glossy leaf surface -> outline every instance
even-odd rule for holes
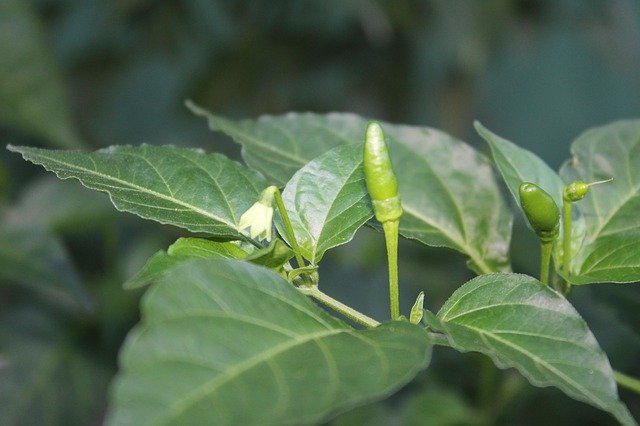
[[[144,218],[185,228],[193,232],[203,232],[219,236],[239,238],[238,224],[240,217],[257,199],[259,194],[266,185],[260,175],[219,154],[206,154],[202,151],[172,147],[160,147],[144,145],[138,147],[116,146],[90,153],[71,151],[61,151],[9,146],[10,151],[21,153],[25,159],[54,172],[60,179],[75,178],[90,188],[109,193],[112,201],[118,210],[134,213]]]
[[[295,236],[304,257],[314,264],[318,263],[326,250],[350,241],[358,228],[371,219],[373,212],[365,184],[362,166],[362,145],[337,147],[308,163],[293,176],[282,193],[283,201],[290,217]],[[281,223],[277,224],[282,236],[288,237]]]
[[[445,304],[437,316],[452,346],[462,351],[476,351],[489,355],[500,368],[515,367],[533,384],[539,386],[555,386],[571,397],[610,412],[623,424],[631,425],[635,423],[626,408],[618,399],[617,390],[611,367],[607,358],[584,321],[567,300],[532,277],[516,274],[492,274],[475,278],[459,288]]]
[[[108,420],[109,424],[301,424],[317,422],[336,412],[357,404],[387,395],[408,381],[429,362],[431,345],[424,329],[405,322],[392,322],[373,329],[355,330],[326,313],[274,272],[246,262],[206,259],[199,259],[180,265],[149,290],[142,303],[142,322],[130,335],[121,356],[121,371],[112,390],[112,409]]]
[[[508,251],[512,218],[496,184],[491,166],[486,158],[468,145],[432,128],[381,123],[389,144],[390,152],[398,180],[404,214],[401,220],[400,233],[404,236],[432,246],[445,246],[466,254],[470,259],[470,265],[475,271],[483,273],[509,269]],[[211,129],[225,133],[243,146],[243,157],[249,166],[261,172],[276,184],[284,184],[297,170],[322,153],[341,144],[362,144],[368,120],[353,114],[335,113],[323,115],[307,113],[302,114],[292,113],[282,116],[264,116],[256,120],[233,121],[210,113],[191,104],[192,111],[208,118]]]
[[[563,165],[560,173],[567,182],[579,180],[587,183],[612,178],[613,182],[592,186],[584,199],[573,204],[583,213],[585,224],[585,236],[583,246],[573,258],[571,268],[574,275],[570,279],[575,285],[598,282],[640,282],[640,120],[634,121],[621,121],[587,131],[574,141],[571,148],[572,159]]]

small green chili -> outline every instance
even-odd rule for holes
[[[374,211],[377,220],[382,223],[399,219],[403,212],[398,193],[398,184],[390,158],[382,129],[378,123],[373,122],[368,125],[366,131],[364,149],[364,169],[366,186],[371,197]]]
[[[521,183],[519,190],[520,200],[521,206],[530,224],[534,231],[542,241],[553,241],[559,235],[559,227],[560,213],[557,205],[551,196],[537,185],[529,182]]]
[[[398,183],[395,175],[382,129],[378,123],[373,122],[366,126],[363,161],[366,187],[371,197],[373,209],[377,220],[382,224],[386,243],[389,271],[390,307],[392,320],[400,318],[397,259],[399,220],[403,212],[398,192]]]
[[[537,185],[529,182],[521,183],[519,190],[520,200],[521,206],[530,224],[534,231],[540,239],[541,249],[540,281],[546,285],[548,281],[549,268],[553,244],[559,234],[560,213],[558,207],[552,197]]]

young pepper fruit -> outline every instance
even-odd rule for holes
[[[403,212],[398,193],[398,184],[389,155],[387,146],[381,126],[377,123],[373,122],[367,126],[365,137],[364,154],[363,162],[366,186],[371,197],[374,212],[377,220],[381,223],[398,220],[401,216]]]
[[[400,318],[397,254],[399,226],[399,220],[403,212],[398,191],[398,184],[389,155],[387,146],[382,129],[378,123],[372,122],[366,127],[363,160],[366,187],[370,195],[375,216],[382,225],[386,242],[388,262],[391,319],[396,320]]]
[[[557,205],[551,196],[537,185],[533,183],[526,182],[521,184],[519,189],[520,201],[521,206],[531,226],[542,242],[547,242],[554,241],[559,234],[560,213]]]

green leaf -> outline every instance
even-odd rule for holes
[[[388,140],[391,156],[398,180],[402,204],[405,212],[401,220],[400,233],[404,236],[432,246],[445,246],[469,255],[471,268],[480,273],[509,269],[508,251],[511,231],[512,216],[501,195],[488,160],[468,145],[440,131],[426,127],[408,126],[381,123]],[[362,144],[368,120],[353,114],[333,113],[323,115],[307,113],[302,114],[290,113],[283,116],[264,116],[256,120],[234,121],[211,114],[189,103],[193,112],[208,119],[211,129],[224,132],[242,145],[243,157],[248,165],[264,174],[273,183],[282,185],[300,168],[319,155],[341,144]]]
[[[47,39],[29,2],[20,0],[3,0],[0,4],[0,79],[0,124],[15,127],[34,136],[43,138],[52,144],[61,147],[78,147],[82,145],[74,127],[60,70],[50,48],[47,44]]]
[[[218,258],[239,259],[247,256],[247,252],[232,242],[221,242],[213,241],[201,238],[192,238],[180,238],[173,243],[166,251],[162,250],[157,252],[149,259],[140,271],[123,285],[125,289],[135,289],[146,285],[156,280],[172,268],[188,259],[197,258]]]
[[[293,258],[295,254],[289,246],[281,240],[276,238],[266,247],[254,251],[245,259],[253,263],[274,269],[279,269],[286,263]]]
[[[246,262],[200,258],[181,265],[165,276],[146,293],[142,306],[142,322],[130,335],[121,354],[121,370],[113,388],[108,424],[303,424],[317,422],[339,411],[389,394],[413,378],[429,362],[431,345],[427,333],[420,327],[404,322],[392,322],[373,329],[355,330],[326,313],[273,271]]]
[[[0,422],[3,426],[32,425],[75,425],[92,424],[103,415],[106,403],[106,390],[112,374],[111,368],[103,365],[97,356],[83,350],[68,332],[68,324],[61,323],[41,309],[14,305],[10,310],[3,310],[0,322],[0,410],[2,414]]]
[[[356,115],[335,113],[324,115],[309,113],[291,113],[281,116],[263,116],[255,120],[251,119],[236,121],[212,114],[191,102],[187,102],[187,106],[194,114],[206,118],[212,130],[222,132],[231,137],[242,146],[242,156],[246,163],[252,168],[261,172],[271,182],[278,185],[284,185],[300,168],[313,159],[335,147],[347,143],[362,143],[364,139],[364,129],[366,124]]]
[[[61,179],[76,178],[89,188],[109,193],[113,203],[118,210],[130,212],[144,218],[185,228],[193,232],[204,232],[221,237],[244,238],[238,229],[239,217],[253,204],[266,184],[260,175],[219,154],[206,154],[202,151],[166,146],[162,147],[143,145],[139,147],[115,146],[91,153],[8,146],[9,150],[20,153],[27,160],[40,165],[53,172]]]
[[[75,311],[79,310],[85,312],[93,308],[93,301],[84,289],[63,245],[54,235],[39,227],[27,228],[0,226],[0,285],[19,284],[35,291],[56,305]]]
[[[489,355],[500,368],[515,367],[535,386],[555,386],[574,399],[588,403],[613,414],[622,424],[632,425],[636,424],[626,408],[618,399],[616,384],[610,364],[585,322],[566,299],[535,279],[524,275],[514,274],[494,274],[477,277],[465,284],[455,292],[438,313],[438,318],[452,346],[461,351],[477,351]]]
[[[300,247],[301,254],[313,264],[318,264],[326,250],[350,241],[360,227],[373,217],[373,211],[365,184],[362,163],[362,145],[337,147],[305,165],[291,179],[282,193],[283,201],[288,212],[296,239]],[[277,222],[280,234],[288,238],[281,221]]]
[[[613,182],[592,186],[584,199],[574,204],[583,214],[586,226],[585,239],[582,247],[573,258],[571,268],[577,274],[569,278],[573,284],[584,284],[598,282],[640,282],[640,174],[637,169],[640,164],[640,120],[618,122],[589,130],[576,139],[571,146],[572,159],[562,166],[561,175],[568,182],[579,180],[587,183],[614,177]]]
[[[536,184],[553,197],[558,207],[562,209],[562,195],[564,183],[558,174],[546,164],[543,160],[533,153],[516,145],[509,141],[495,134],[476,121],[474,125],[478,133],[490,146],[494,161],[512,195],[517,203],[519,203],[519,187],[522,182],[530,182]]]

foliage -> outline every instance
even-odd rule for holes
[[[119,207],[135,214],[118,214],[108,196],[42,172],[5,151],[0,163],[0,424],[99,424],[107,416],[116,423],[143,405],[114,404],[117,394],[137,395],[126,377],[141,370],[138,361],[124,356],[136,352],[157,366],[165,363],[149,339],[138,348],[126,334],[147,336],[146,323],[159,335],[206,352],[220,348],[205,343],[215,330],[180,329],[178,318],[169,319],[177,332],[162,329],[155,315],[174,311],[159,303],[184,282],[203,269],[222,286],[235,278],[209,265],[227,265],[224,269],[268,281],[343,330],[335,337],[392,336],[406,352],[409,334],[415,335],[413,350],[427,355],[392,358],[407,375],[386,380],[365,370],[376,358],[355,364],[352,354],[340,353],[340,376],[379,382],[301,405],[316,403],[316,417],[291,413],[291,418],[345,425],[611,424],[629,419],[611,382],[610,361],[624,401],[637,419],[640,414],[640,397],[624,389],[640,374],[639,298],[637,285],[581,285],[637,281],[637,142],[637,120],[594,128],[576,141],[572,158],[556,173],[574,135],[586,127],[638,113],[638,6],[628,0],[607,4],[583,2],[360,2],[259,2],[118,0],[114,2],[51,0],[5,0],[0,9],[0,140],[5,144],[85,150],[78,158],[102,157],[95,150],[118,143],[123,164],[110,164],[129,181],[135,168],[150,178],[141,190],[153,199],[151,208],[120,183],[110,188]],[[360,116],[376,116],[392,122],[425,123],[448,131],[383,123],[401,185],[405,216],[399,250],[401,312],[421,326],[396,321],[368,330],[326,314],[294,290],[338,307],[328,294],[367,314],[350,313],[371,326],[386,316],[384,244],[361,180],[358,153],[367,121]],[[522,214],[509,212],[487,153],[511,190],[526,179],[541,186],[561,204],[563,183],[578,180],[588,183],[616,176],[613,182],[594,188],[573,207],[569,274],[563,244],[553,246],[552,286],[567,294],[564,299],[532,278],[511,273],[506,281],[488,272],[515,270],[532,274],[537,239],[524,229]],[[142,142],[207,160],[200,173],[225,164],[258,183],[252,196],[242,191],[188,199],[176,187],[166,188],[146,163],[124,153]],[[272,242],[255,241],[240,226],[239,217],[268,183],[280,186],[296,236],[309,238],[296,252],[277,208]],[[487,278],[505,295],[471,293],[452,309],[461,313],[468,304],[496,304],[445,322],[421,307],[436,311]],[[293,384],[327,368],[314,358],[287,360],[301,369],[278,376]],[[180,386],[216,376],[205,366],[201,376],[162,379],[168,389],[151,397],[168,398]],[[264,394],[277,375],[253,372],[241,378],[260,381],[252,390],[266,404],[276,393]],[[586,352],[583,366],[599,363],[592,373],[545,357],[555,349],[564,357]],[[214,134],[180,105],[186,98],[211,108],[215,115],[189,104],[198,113],[209,117]],[[569,325],[552,328],[542,308],[549,304],[567,314]],[[518,143],[519,147],[477,125],[489,145],[479,145],[472,124],[475,117]],[[266,112],[338,110],[361,113],[290,114],[238,120]],[[542,321],[494,321],[525,310]],[[272,420],[292,409],[282,400],[268,407]],[[252,319],[265,300],[244,296],[252,304],[241,313]],[[109,174],[105,181],[83,174],[84,182],[105,189],[114,182]],[[182,371],[211,363],[190,353]],[[303,387],[294,397],[313,399],[325,389]],[[237,160],[240,147],[246,165],[184,147],[196,147]],[[541,365],[526,354],[530,340],[540,347]],[[245,354],[261,349],[237,339],[237,348]],[[213,202],[226,198],[240,202],[228,211]],[[332,186],[325,201],[317,195],[325,181]],[[222,191],[234,188],[231,180],[212,184]],[[546,338],[557,333],[580,347]],[[208,309],[228,321],[223,311],[208,303]],[[430,132],[432,137],[409,135],[413,129]],[[564,397],[563,392],[612,414]],[[139,214],[173,225],[141,220]],[[550,387],[529,387],[528,379]],[[153,191],[169,197],[159,203]],[[482,334],[474,322],[481,313]],[[182,347],[165,346],[182,356]],[[251,400],[230,407],[251,407]],[[307,200],[295,195],[312,190]],[[191,232],[206,222],[208,230]]]
[[[581,316],[562,295],[531,277],[510,273],[491,274],[507,268],[505,251],[509,241],[510,216],[485,158],[467,145],[433,129],[384,124],[407,218],[401,217],[400,234],[426,244],[454,247],[470,256],[470,266],[481,275],[458,288],[436,316],[426,311],[426,330],[403,319],[381,324],[321,292],[315,267],[327,250],[350,241],[357,229],[374,216],[362,173],[362,147],[357,135],[363,135],[367,121],[353,115],[287,115],[237,123],[208,114],[213,123],[224,122],[224,129],[243,145],[249,169],[218,154],[171,147],[112,147],[92,153],[86,153],[8,146],[10,150],[66,179],[75,178],[88,187],[108,193],[116,208],[217,238],[236,240],[235,244],[194,238],[178,240],[167,252],[157,253],[128,287],[152,283],[144,299],[142,323],[131,333],[120,357],[121,368],[112,392],[110,424],[155,423],[310,423],[355,404],[388,394],[425,368],[433,341],[463,351],[478,351],[489,355],[499,368],[515,367],[535,386],[554,386],[574,398],[612,413],[624,425],[636,424],[619,397],[609,361]],[[602,281],[640,281],[640,271],[634,264],[640,253],[638,217],[622,213],[633,207],[639,187],[625,180],[606,193],[609,208],[585,209],[586,237],[578,253],[604,244],[624,230],[625,245],[619,245]],[[279,213],[278,232],[297,255],[297,271],[287,260],[268,266],[251,265],[251,252],[267,249],[239,226],[241,214],[249,209],[267,183],[251,166],[270,176],[290,176],[282,195],[274,189]],[[581,155],[599,155],[597,173],[591,161],[579,177],[602,178],[603,170],[632,180],[626,155],[617,157],[607,150],[599,151],[603,140],[616,140],[618,148],[632,153],[640,138],[640,123],[622,122],[587,132],[574,144],[572,165],[563,167],[581,170]],[[518,181],[525,180],[548,187],[557,196],[558,176],[532,154],[478,126],[493,148],[494,158],[512,191]],[[305,294],[371,329],[358,331],[313,306]],[[558,292],[572,283],[592,283],[592,268],[573,268],[569,282],[554,284]],[[290,169],[307,154],[307,147],[327,150],[292,174]],[[285,141],[288,147],[270,149],[274,141]],[[254,147],[269,156],[253,157]],[[607,226],[614,228],[612,234],[600,231]]]

